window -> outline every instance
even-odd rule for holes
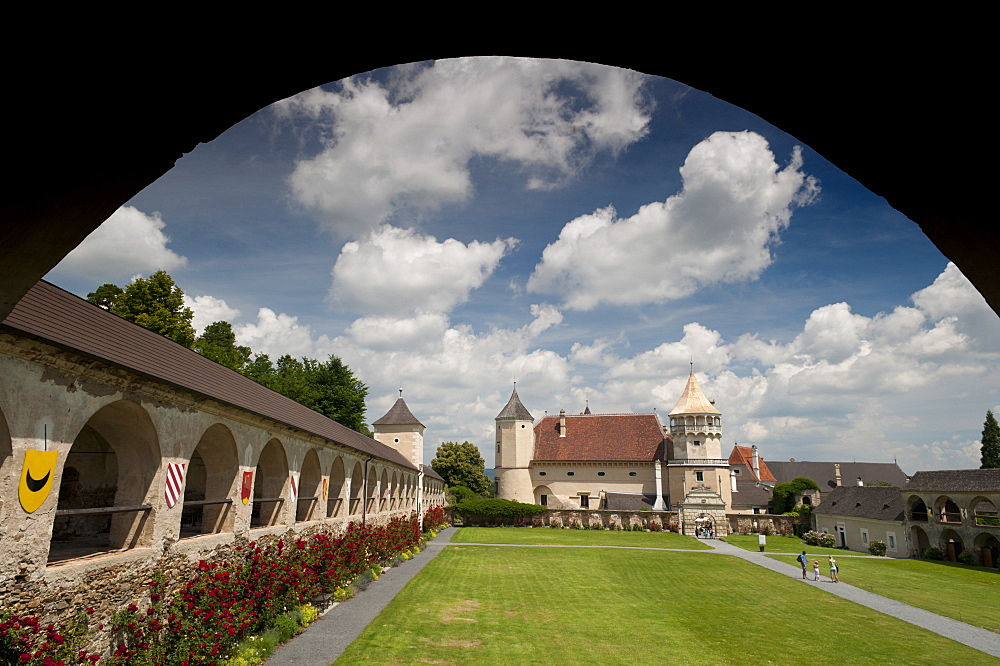
[[[496,451],[499,452],[500,452],[501,446],[498,442],[496,446]]]
[[[869,544],[869,533],[867,529],[862,528],[860,531],[861,535],[862,546],[866,548]]]
[[[599,477],[604,477],[606,473],[602,471],[601,471],[597,473],[598,478]]]
[[[634,472],[629,472],[629,476],[632,477],[633,477],[637,476],[637,472],[636,472],[632,471]]]
[[[700,446],[701,444],[702,443],[698,440],[696,440],[692,443],[696,446]]]
[[[399,438],[394,438],[394,443],[399,443]]]
[[[589,493],[580,493],[580,507],[583,509],[589,509]]]
[[[896,539],[895,534],[891,532],[887,532],[887,544],[888,550],[892,551],[896,551]]]
[[[567,471],[567,476],[575,476],[575,472],[571,471],[569,471],[568,473]]]
[[[547,494],[541,494],[540,496],[540,500],[539,502],[541,506],[547,506]]]
[[[738,468],[734,468],[733,470],[734,474],[739,475],[741,474],[741,470]]]
[[[546,476],[547,474],[546,472],[542,471],[538,473],[540,477],[541,476]]]
[[[696,471],[695,474],[696,481],[701,482],[705,481],[704,480],[704,472],[702,471]]]

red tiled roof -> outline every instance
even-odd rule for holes
[[[45,281],[39,281],[26,294],[2,323],[2,327],[135,373],[244,410],[341,444],[370,455],[410,468],[415,467],[399,452],[371,438],[350,429],[209,359],[169,339],[118,317]]]
[[[745,465],[753,476],[753,455],[752,448],[736,445],[733,450],[729,458],[729,465]],[[760,472],[760,476],[759,481],[778,482],[772,473],[764,460],[758,453],[758,461]]]
[[[612,461],[651,460],[664,458],[665,440],[661,424],[656,414],[599,414],[566,416],[566,437],[560,437],[559,430],[560,416],[547,416],[534,426],[535,437],[534,460],[561,460],[584,461],[593,460]]]

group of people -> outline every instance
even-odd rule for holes
[[[831,554],[829,557],[829,569],[832,582],[840,583],[838,574],[839,570],[838,564]],[[805,550],[796,558],[800,562],[803,580],[808,580],[807,574],[807,570],[809,563]],[[820,565],[818,560],[813,560],[812,565],[814,576],[812,580],[819,581],[820,569]]]

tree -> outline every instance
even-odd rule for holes
[[[1000,427],[991,410],[987,411],[981,438],[981,469],[1000,468]]]
[[[431,462],[431,467],[445,480],[447,487],[464,486],[478,495],[487,495],[491,493],[492,484],[489,477],[485,475],[485,462],[477,447],[467,440],[460,444],[453,442],[444,442],[438,447],[435,458]]]
[[[201,355],[229,368],[238,371],[242,371],[249,361],[252,351],[248,346],[237,345],[235,334],[230,323],[225,321],[219,321],[208,325],[203,332],[194,342],[193,349]]]
[[[819,490],[818,484],[810,479],[805,477],[797,477],[790,482],[776,483],[772,492],[772,513],[779,515],[794,510],[796,496],[800,495],[806,490]]]
[[[138,278],[122,290],[111,284],[103,285],[87,296],[89,301],[110,310],[114,314],[175,341],[190,348],[195,341],[195,332],[192,325],[193,311],[184,305],[184,293],[167,273],[161,270],[154,273],[148,278]]]
[[[92,292],[88,294],[87,301],[109,311],[113,309],[124,290],[119,286],[109,283],[105,283]]]

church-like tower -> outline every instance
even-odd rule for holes
[[[515,388],[508,402],[496,418],[496,446],[495,461],[496,497],[527,503],[534,503],[534,495],[529,468],[533,455],[534,443],[533,418],[521,402]]]
[[[698,497],[698,503],[711,505],[721,503],[723,511],[731,505],[731,488],[728,459],[723,457],[721,447],[721,413],[703,392],[692,370],[679,402],[669,414],[672,443],[667,463],[671,503],[676,507],[682,502],[688,503],[693,491]]]
[[[387,413],[373,423],[373,438],[382,443],[400,452],[408,460],[419,467],[423,462],[423,435],[425,427],[412,413],[402,398],[402,389],[400,389],[400,396]]]

